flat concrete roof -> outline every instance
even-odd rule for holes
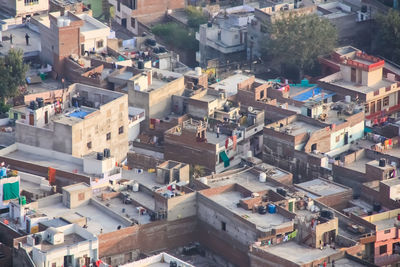
[[[396,221],[397,223],[397,217],[392,217],[392,218],[381,220],[373,222],[372,223],[377,226],[377,230],[383,230],[391,228],[393,228],[395,224]]]
[[[259,175],[256,174],[248,170],[243,170],[233,174],[229,174],[215,178],[208,177],[207,185],[213,188],[236,183],[253,192],[258,192],[266,190],[276,190],[277,186],[270,182],[259,182]],[[274,177],[281,177],[289,174],[287,174],[276,168],[274,168],[275,174],[270,178],[274,179]]]
[[[250,222],[256,225],[257,229],[261,231],[268,231],[275,227],[277,227],[283,224],[291,221],[291,220],[277,213],[272,214],[268,213],[262,215],[258,213],[252,213],[252,211],[246,210],[242,208],[237,207],[237,203],[239,203],[239,200],[243,199],[240,192],[234,191],[230,191],[228,192],[224,192],[220,194],[209,196],[210,199],[232,212]]]
[[[285,132],[290,135],[292,136],[296,136],[303,133],[310,132],[314,132],[323,128],[323,127],[316,126],[306,122],[297,120],[291,123],[280,128],[279,129],[278,131],[281,132]]]
[[[342,87],[353,91],[360,92],[366,94],[370,92],[373,92],[383,87],[387,87],[395,83],[395,82],[384,79],[381,80],[373,85],[369,86],[362,85],[355,83],[349,82],[342,79],[341,80],[333,81],[329,82],[330,84]]]
[[[267,252],[275,255],[286,260],[288,260],[299,265],[306,264],[316,260],[328,257],[334,254],[336,254],[340,252],[328,246],[323,249],[323,250],[301,245],[293,241],[281,243],[279,245],[264,247]]]
[[[77,183],[75,184],[63,187],[63,191],[64,190],[69,192],[78,190],[82,190],[90,188],[89,186],[83,183]]]
[[[56,159],[52,157],[48,157],[44,155],[40,155],[27,152],[25,151],[17,150],[3,156],[18,160],[20,160],[32,163],[38,165],[48,167],[53,167],[53,168],[62,170],[70,172],[77,171],[77,173],[83,173],[83,165],[79,165],[68,161],[64,161]]]
[[[305,190],[306,191],[322,196],[328,196],[336,194],[343,192],[350,190],[349,189],[339,185],[320,179],[316,179],[294,185],[297,187]]]
[[[64,235],[64,242],[60,244],[54,245],[46,241],[43,241],[40,246],[40,250],[44,252],[46,252],[62,247],[68,247],[72,245],[76,245],[78,243],[87,240],[75,233],[71,233],[73,234]]]
[[[210,85],[209,87],[214,89],[216,90],[220,90],[220,89],[226,92],[226,94],[228,97],[236,94],[237,92],[237,84],[238,84],[252,77],[241,73],[239,73],[231,76],[217,83]]]
[[[400,179],[398,178],[393,178],[391,179],[379,181],[389,186],[393,186],[398,185],[400,184]]]
[[[335,266],[346,267],[363,267],[366,266],[350,259],[346,258],[342,258],[335,261]]]
[[[0,55],[6,55],[11,48],[20,49],[24,52],[24,57],[29,57],[38,56],[41,51],[41,45],[40,34],[35,32],[30,29],[26,27],[16,27],[18,28],[13,28],[2,32],[2,37],[9,37],[12,33],[13,44],[11,44],[9,40],[1,42],[2,47],[0,47]],[[26,45],[25,34],[29,34],[29,45]]]
[[[218,139],[216,132],[207,131],[206,134],[207,143],[215,144],[219,144],[219,146],[224,146],[225,144],[225,142],[228,137],[229,136],[221,133],[220,132]]]
[[[371,159],[364,157],[362,158],[360,158],[353,162],[345,165],[344,167],[350,169],[363,173],[366,173],[366,167],[365,165],[370,162],[371,162]]]
[[[124,222],[115,218],[115,217],[109,215],[101,209],[91,204],[83,205],[76,208],[70,209],[64,206],[62,202],[51,204],[45,207],[39,208],[38,211],[45,214],[50,217],[59,217],[68,216],[72,214],[77,214],[83,216],[87,218],[87,230],[92,233],[96,235],[100,234],[102,228],[104,233],[116,231],[118,226],[126,227],[131,225],[128,225]]]
[[[136,220],[139,224],[145,224],[150,222],[150,216],[148,215],[140,215],[140,214],[137,209],[138,206],[137,206],[133,204],[124,204],[121,198],[116,197],[118,198],[113,198],[108,200],[102,201],[101,201],[103,205],[108,205],[108,209],[109,208],[120,215],[127,218]]]

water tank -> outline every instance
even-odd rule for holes
[[[97,154],[97,160],[103,160],[103,153],[99,152]]]
[[[331,211],[327,210],[322,210],[320,213],[320,215],[321,217],[329,219],[333,219],[333,213]]]
[[[144,62],[141,60],[139,60],[138,63],[138,69],[144,69]]]
[[[374,202],[373,205],[373,211],[378,212],[381,210],[381,204],[377,202]]]
[[[259,181],[263,183],[264,182],[266,182],[266,174],[263,172],[262,171],[259,175]]]
[[[262,205],[260,206],[258,206],[258,213],[261,214],[266,214],[267,212],[267,207]]]
[[[350,103],[351,101],[351,96],[347,95],[345,97],[345,102]]]
[[[251,158],[253,155],[252,156],[252,151],[248,150],[250,151],[247,151],[247,158]]]
[[[204,184],[207,185],[208,183],[208,179],[206,177],[203,177],[199,178],[199,181]]]
[[[272,204],[268,204],[268,212],[272,214],[276,213],[276,205]]]
[[[59,27],[63,27],[64,25],[64,19],[62,18],[58,18],[57,22],[57,26]]]
[[[132,186],[132,191],[137,192],[139,191],[139,183],[135,182]]]
[[[38,104],[38,108],[40,108],[44,106],[44,102],[43,98],[36,98],[37,104]]]
[[[178,266],[176,261],[170,261],[170,267],[177,267]]]
[[[34,101],[30,101],[30,106],[28,107],[32,110],[36,110],[37,108],[37,103]]]
[[[69,26],[71,21],[70,19],[64,19],[63,24],[64,28],[66,26]]]
[[[383,158],[382,157],[379,161],[379,167],[385,167],[386,163],[386,160]]]
[[[202,70],[201,67],[196,67],[195,69],[196,75],[200,76],[202,74]]]

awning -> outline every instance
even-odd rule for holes
[[[3,184],[3,200],[6,200],[15,199],[19,197],[19,182],[14,182],[16,183],[11,183]]]
[[[224,167],[228,167],[230,165],[230,161],[225,151],[223,151],[219,153],[220,157],[224,163]]]

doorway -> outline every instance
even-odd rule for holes
[[[128,19],[124,18],[122,20],[121,18],[121,23],[122,27],[127,28],[127,20]]]

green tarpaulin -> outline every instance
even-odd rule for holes
[[[230,161],[225,151],[221,151],[223,152],[220,152],[220,156],[222,160],[224,163],[224,167],[228,167],[230,165]]]
[[[8,183],[3,185],[3,200],[6,200],[15,199],[19,197],[19,182],[14,182],[16,183]]]

